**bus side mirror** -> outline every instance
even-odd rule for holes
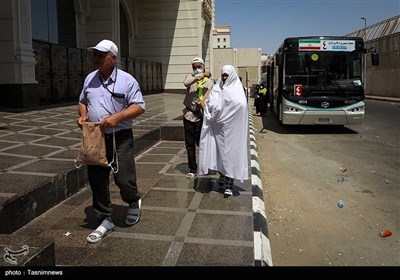
[[[379,64],[379,54],[375,53],[371,53],[371,61],[373,66],[378,66]]]
[[[280,67],[283,65],[283,55],[280,53],[279,52],[276,56],[276,65]]]

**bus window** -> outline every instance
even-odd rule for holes
[[[321,70],[321,60],[320,55],[316,54],[311,54],[307,52],[299,52],[295,53],[286,53],[285,77],[285,81],[288,85],[301,84],[306,86],[313,85],[318,85],[320,82],[319,77]]]

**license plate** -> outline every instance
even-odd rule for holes
[[[318,123],[329,123],[329,118],[318,118]]]

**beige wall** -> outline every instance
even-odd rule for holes
[[[121,3],[125,9],[128,19],[130,44],[129,49],[129,56],[162,63],[162,73],[163,87],[166,91],[185,90],[183,83],[184,76],[192,71],[190,63],[193,57],[201,56],[205,61],[206,65],[210,64],[212,49],[212,23],[203,11],[201,0],[167,0],[159,1],[137,0],[122,0]],[[84,29],[87,34],[86,47],[90,46],[104,38],[109,38],[118,44],[120,36],[119,31],[119,1],[99,0],[95,1],[91,0],[89,12]]]
[[[215,79],[219,79],[220,75],[221,68],[225,65],[229,64],[235,66],[236,68],[235,57],[235,50],[231,48],[224,49],[220,49],[214,48],[213,51],[214,56],[213,59],[213,66],[211,70],[213,75],[214,80]]]
[[[394,69],[390,70],[374,70],[367,72],[367,86],[366,95],[373,95],[391,97],[400,97],[400,69]]]
[[[372,95],[394,97],[400,97],[400,34],[399,32],[392,35],[383,37],[378,39],[367,42],[367,48],[374,46],[379,54],[380,62],[378,66],[372,66],[369,54],[367,54],[367,70],[366,89],[365,93],[368,95]]]
[[[246,87],[248,87],[259,82],[261,76],[260,72],[261,66],[261,49],[257,48],[237,48],[237,68],[247,68],[246,74],[241,74],[244,83],[244,77],[247,76]]]
[[[154,61],[162,63],[163,67],[162,71],[163,75],[164,87],[166,91],[186,90],[183,84],[184,76],[191,72],[191,61],[193,57],[199,56],[203,58],[208,66],[211,54],[211,21],[208,20],[203,12],[200,0],[163,0],[161,5],[158,1],[137,0],[136,3],[138,33],[134,38],[133,44],[135,51],[135,57]]]
[[[260,79],[261,55],[261,50],[258,48],[231,48],[227,49],[215,48],[213,49],[214,55],[214,64],[213,68],[214,78],[218,79],[219,77],[222,66],[228,64],[233,65],[237,69],[238,75],[242,77],[243,84],[247,87],[257,83]]]
[[[113,1],[103,0],[99,0],[97,1],[90,1],[90,15],[86,21],[86,33],[87,47],[93,46],[95,44],[104,39],[109,39],[115,42],[119,45],[119,15],[117,19],[114,19],[115,11],[119,7]],[[118,24],[118,26],[115,25]]]

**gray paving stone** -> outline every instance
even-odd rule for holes
[[[214,188],[213,183],[217,175],[188,180],[184,177],[188,170],[186,150],[182,136],[182,107],[183,96],[178,94],[156,94],[144,97],[146,104],[146,113],[134,120],[133,129],[135,140],[137,182],[142,196],[142,215],[139,223],[133,226],[125,226],[127,203],[122,201],[118,187],[112,182],[110,188],[113,211],[114,231],[98,243],[90,244],[85,239],[99,224],[92,206],[92,194],[86,179],[86,169],[75,169],[73,163],[78,153],[81,134],[76,125],[76,105],[39,110],[17,114],[0,112],[7,120],[2,124],[16,129],[0,129],[0,149],[7,149],[0,156],[7,160],[0,168],[0,206],[7,206],[10,200],[15,200],[14,212],[8,212],[10,220],[23,216],[24,224],[14,229],[13,240],[17,245],[27,241],[31,247],[51,251],[51,247],[39,240],[52,240],[56,266],[159,266],[163,265],[182,266],[250,266],[254,265],[252,199],[250,183],[235,182],[236,195],[224,200],[223,194]],[[6,152],[26,156],[21,162],[18,157],[4,154]],[[22,142],[27,146],[12,147]],[[50,263],[43,258],[41,263]],[[3,240],[0,233],[0,246]]]

